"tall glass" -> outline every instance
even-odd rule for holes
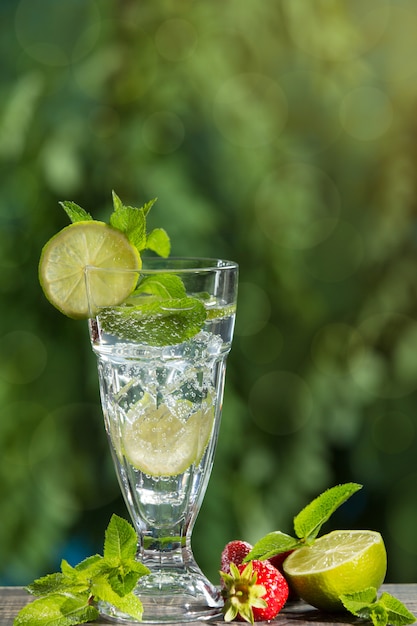
[[[220,614],[223,602],[219,591],[205,576],[196,563],[191,546],[192,530],[204,496],[212,469],[221,416],[226,359],[231,347],[235,316],[238,274],[237,264],[215,259],[153,259],[144,260],[143,268],[139,271],[87,268],[86,273],[87,291],[93,294],[92,281],[103,280],[111,287],[112,281],[143,284],[146,278],[157,292],[160,277],[162,292],[174,279],[177,288],[179,278],[185,290],[179,299],[160,302],[160,294],[135,293],[121,306],[101,307],[100,303],[90,302],[91,316],[89,324],[92,347],[97,357],[101,399],[106,429],[121,489],[130,515],[138,534],[138,557],[150,570],[150,574],[141,578],[136,591],[144,606],[143,621],[147,623],[180,622],[211,619]],[[102,605],[101,612],[110,618],[130,621],[109,605]],[[197,300],[197,315],[192,309]],[[184,293],[193,300],[183,300]],[[204,309],[201,323],[201,303]]]

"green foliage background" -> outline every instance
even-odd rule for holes
[[[41,247],[67,220],[57,201],[72,199],[98,218],[108,218],[113,188],[127,204],[139,205],[158,195],[150,226],[165,226],[173,241],[173,254],[221,256],[239,261],[241,278],[236,336],[228,367],[223,422],[214,471],[194,535],[195,552],[203,569],[216,581],[220,551],[226,541],[238,537],[253,541],[272,529],[291,531],[293,515],[319,492],[336,483],[353,480],[365,486],[332,522],[333,527],[372,528],[382,531],[388,548],[390,582],[417,581],[417,424],[416,199],[417,9],[414,0],[277,0],[273,2],[254,0],[157,0],[151,3],[134,0],[1,0],[0,162],[1,180],[0,207],[0,582],[19,585],[56,568],[62,556],[74,561],[101,549],[102,537],[112,512],[126,515],[111,464],[101,419],[94,358],[90,351],[85,324],[65,319],[46,302],[38,285],[37,266]]]

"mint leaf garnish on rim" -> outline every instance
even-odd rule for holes
[[[137,248],[139,252],[145,248],[146,244],[146,216],[143,208],[138,208],[124,205],[113,190],[113,200],[114,210],[110,217],[110,225],[124,233],[132,244]]]
[[[156,228],[149,233],[148,232],[146,243],[146,249],[150,250],[156,253],[162,257],[168,257],[170,253],[170,240],[165,230],[161,228]]]
[[[92,216],[81,207],[75,203],[71,201],[64,201],[59,203],[64,209],[73,224],[74,223],[80,221],[91,221],[93,220]]]
[[[125,520],[113,514],[105,534],[103,556],[95,555],[86,559],[74,567],[63,560],[61,564],[61,572],[48,575],[34,581],[26,590],[38,597],[19,612],[14,621],[14,626],[72,626],[96,620],[99,616],[98,601],[108,602],[136,620],[141,620],[143,610],[141,601],[133,592],[139,578],[149,573],[148,569],[136,559],[137,539],[133,527]]]
[[[147,248],[162,257],[168,257],[171,249],[170,240],[165,230],[161,228],[155,229],[148,234],[146,230],[146,217],[156,200],[156,198],[148,202],[142,207],[138,208],[124,205],[115,192],[112,192],[114,210],[110,217],[110,225],[124,233],[140,253]]]
[[[386,626],[390,624],[393,626],[404,626],[408,624],[413,624],[416,620],[415,615],[409,611],[402,602],[387,592],[383,592],[378,600],[377,595],[377,590],[372,587],[355,593],[347,594],[343,594],[340,598],[346,609],[354,615],[362,619],[371,621],[374,626]]]

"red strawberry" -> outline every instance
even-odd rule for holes
[[[234,540],[226,544],[221,555],[221,571],[228,573],[230,572],[230,563],[234,563],[236,565],[240,565],[243,561],[252,548],[252,545],[247,542],[239,540]]]
[[[285,577],[283,570],[283,563],[287,557],[294,551],[289,549],[289,551],[278,554],[268,559],[271,564],[280,571],[283,576]],[[296,599],[298,597],[296,593],[289,584],[289,599],[292,600]]]
[[[280,553],[268,559],[271,563],[271,564],[282,572],[283,571],[282,566],[283,563],[286,558],[291,554],[293,550],[288,550],[290,551]]]
[[[236,619],[242,619],[252,624],[256,621],[267,621],[273,619],[283,607],[288,597],[288,584],[280,572],[268,561],[253,560],[245,564],[237,565],[230,563],[230,574],[220,572],[226,588],[222,592],[225,599],[224,612],[224,618],[226,622]]]

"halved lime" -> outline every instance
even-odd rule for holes
[[[180,416],[184,411],[183,404],[188,402],[184,400],[180,402],[180,408],[173,410],[164,404],[157,407],[151,404],[148,397],[145,402],[138,403],[128,414],[128,420],[122,428],[122,443],[125,454],[131,464],[136,468],[151,476],[173,476],[183,473],[193,464],[199,464],[211,434],[214,416],[214,410],[212,406],[205,409],[200,409],[191,414],[186,420]]]
[[[82,221],[74,223],[63,229],[48,241],[42,251],[39,266],[39,278],[41,286],[48,300],[59,310],[70,318],[81,319],[88,318],[90,311],[85,280],[85,270],[87,266],[114,269],[141,269],[141,259],[138,251],[129,241],[126,235],[102,222],[94,221]],[[95,306],[109,306],[119,304],[129,296],[136,284],[137,274],[133,272],[119,273],[97,272],[90,278],[89,289]]]
[[[311,546],[307,546],[297,549],[287,557],[283,564],[284,573],[295,592],[306,602],[317,608],[328,611],[337,611],[344,610],[343,604],[339,598],[341,594],[357,592],[370,587],[379,588],[385,578],[387,563],[386,551],[382,537],[378,532],[365,530],[343,530],[332,532],[317,539]]]

